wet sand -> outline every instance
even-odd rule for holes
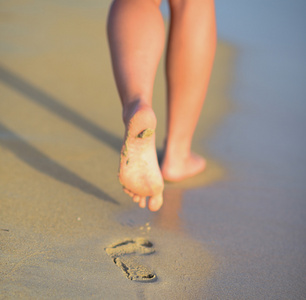
[[[270,76],[269,85],[253,76],[247,77],[259,65],[251,55],[245,57],[238,47],[219,41],[212,80],[202,116],[195,136],[194,149],[209,158],[207,171],[193,179],[179,184],[166,184],[165,203],[160,212],[154,213],[140,209],[122,191],[116,177],[123,132],[120,104],[113,80],[105,34],[105,19],[109,1],[74,2],[62,1],[43,2],[39,1],[23,2],[14,0],[1,5],[0,56],[0,259],[0,297],[12,299],[60,299],[64,298],[123,299],[302,299],[305,295],[305,172],[303,166],[305,158],[301,151],[306,146],[300,131],[306,121],[301,118],[301,104],[297,99],[289,108],[283,102],[281,109],[275,110],[280,83]],[[122,258],[155,273],[158,280],[148,283],[129,280],[105,249],[119,244],[127,239],[134,241],[144,238],[152,243],[155,251],[147,255],[140,255],[139,251],[123,249],[123,253],[132,252]],[[158,71],[154,93],[154,106],[158,117],[157,144],[160,152],[163,143],[165,123],[164,80],[161,66]],[[261,109],[256,105],[255,96],[263,91],[270,96]],[[289,120],[289,126],[277,128],[283,119]],[[289,142],[283,145],[284,129]],[[305,88],[297,95],[305,97]]]

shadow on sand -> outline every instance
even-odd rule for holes
[[[58,100],[36,87],[30,84],[24,79],[8,70],[0,65],[0,80],[7,85],[24,96],[29,100],[34,102],[44,108],[54,113],[58,116],[67,121],[88,134],[108,145],[115,151],[120,152],[122,144],[122,139],[107,131],[99,127],[89,120],[84,117],[80,115],[75,111],[63,104]]]
[[[119,203],[97,187],[78,176],[47,156],[31,145],[25,140],[0,123],[0,129],[2,137],[0,140],[1,145],[12,152],[23,161],[37,170],[48,175],[57,180],[63,182],[88,194],[90,194],[102,200],[117,204]],[[122,141],[111,133],[99,127],[70,108],[66,106],[56,99],[28,83],[23,79],[13,73],[0,65],[0,80],[7,85],[20,93],[28,99],[48,110],[79,128],[99,140],[108,145],[113,149],[119,153]]]
[[[28,143],[22,138],[14,133],[5,126],[0,123],[0,130],[1,134],[0,143],[2,147],[6,148],[13,153],[20,159],[32,167],[41,172],[57,180],[67,184],[82,191],[83,192],[94,196],[102,200],[113,203],[118,205],[118,202],[97,187],[83,179],[74,173],[70,171],[44,154]]]

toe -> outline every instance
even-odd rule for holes
[[[148,206],[149,210],[154,211],[158,211],[161,207],[163,203],[163,196],[162,194],[158,194],[160,195],[152,196],[150,199],[148,203]]]
[[[140,201],[141,197],[137,195],[134,195],[133,197],[133,201],[137,203]]]
[[[123,189],[125,193],[129,195],[129,196],[133,198],[134,196],[134,194],[127,189],[125,188]]]
[[[141,197],[139,203],[139,207],[144,208],[146,207],[146,197]]]

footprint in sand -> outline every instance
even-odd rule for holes
[[[157,277],[153,270],[146,266],[140,264],[131,256],[132,254],[143,255],[148,255],[154,253],[155,251],[151,242],[144,238],[138,238],[134,239],[126,239],[118,243],[113,244],[105,248],[106,253],[112,258],[114,262],[125,274],[128,279],[136,281],[147,282],[151,282],[157,280]]]

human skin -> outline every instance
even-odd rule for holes
[[[146,207],[146,201],[148,197],[148,208],[153,211],[157,211],[163,204],[163,179],[170,181],[179,181],[203,171],[206,163],[205,159],[191,152],[191,142],[200,114],[207,90],[216,47],[216,30],[214,4],[213,0],[169,0],[171,15],[171,20],[168,40],[166,70],[167,78],[167,100],[168,106],[167,131],[163,161],[160,169],[158,164],[155,143],[156,118],[152,106],[152,97],[154,80],[159,61],[165,45],[165,31],[163,19],[159,9],[160,0],[115,0],[111,7],[108,20],[108,35],[114,75],[122,105],[123,110],[122,114],[125,127],[125,135],[120,157],[119,179],[126,193],[132,197],[142,208]]]

